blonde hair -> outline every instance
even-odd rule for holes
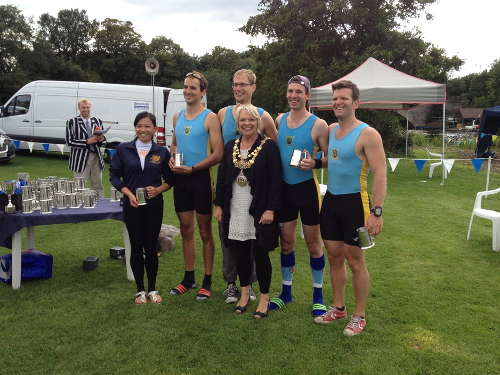
[[[256,107],[252,105],[240,105],[237,109],[236,116],[235,121],[236,119],[237,128],[239,132],[239,119],[241,111],[244,110],[252,117],[257,119],[258,124],[257,129],[257,133],[260,133],[261,123],[261,118],[258,112]]]
[[[90,106],[90,102],[89,100],[85,98],[80,98],[82,99],[78,100],[78,108],[79,108],[81,103],[88,103]]]
[[[248,80],[251,85],[256,84],[256,76],[254,72],[253,74],[253,71],[249,69],[241,69],[236,72],[235,72],[233,76],[233,80],[238,75],[243,75],[243,74],[247,76]]]

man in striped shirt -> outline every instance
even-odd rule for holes
[[[78,108],[80,112],[80,116],[69,119],[66,124],[66,144],[71,148],[69,162],[69,169],[73,171],[73,177],[85,177],[85,184],[90,176],[91,189],[98,191],[100,197],[104,197],[104,190],[102,182],[102,171],[104,168],[104,163],[100,149],[105,138],[103,135],[91,135],[97,127],[102,128],[102,121],[95,117],[90,116],[91,105],[88,99],[83,98],[78,101]]]

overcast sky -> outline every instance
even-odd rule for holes
[[[87,10],[90,19],[102,21],[106,18],[113,18],[123,21],[131,21],[136,32],[140,34],[145,42],[149,43],[153,37],[162,35],[172,39],[190,54],[200,56],[212,51],[213,47],[218,45],[238,51],[245,51],[248,44],[263,45],[264,37],[254,38],[235,30],[245,24],[249,16],[258,14],[258,0],[173,0],[151,1],[123,0],[88,0],[84,1],[68,0],[23,0],[10,3],[20,8],[24,16],[34,16],[35,23],[43,12],[57,17],[58,10],[75,8]],[[463,0],[440,0],[438,4],[434,4],[426,9],[435,16],[434,21],[427,21],[423,18],[412,22],[412,26],[416,25],[422,30],[424,40],[446,50],[448,56],[458,55],[467,62],[455,76],[461,76],[489,69],[494,60],[500,58],[498,43],[500,33],[495,11],[490,7],[496,1],[486,0],[467,1]]]

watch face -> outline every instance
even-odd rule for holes
[[[374,215],[378,217],[382,215],[382,208],[378,206],[376,207],[372,210],[374,214]]]

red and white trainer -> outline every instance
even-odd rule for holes
[[[350,336],[354,336],[360,334],[363,330],[366,325],[366,320],[357,315],[353,315],[349,323],[345,328],[343,332],[346,335]]]
[[[331,306],[325,313],[321,315],[314,318],[314,322],[316,323],[325,324],[330,323],[337,320],[344,319],[347,317],[347,313],[345,308],[344,311],[339,311],[335,306]]]

